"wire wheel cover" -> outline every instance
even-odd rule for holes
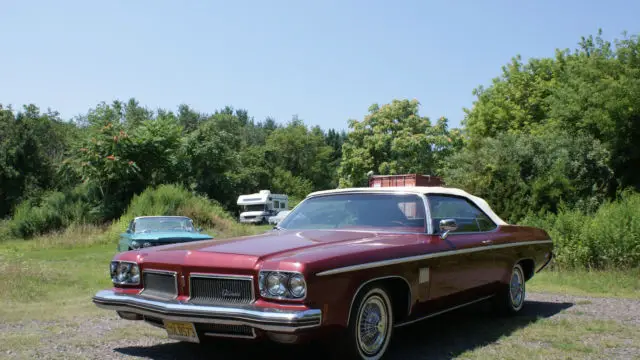
[[[361,307],[358,318],[357,329],[357,335],[358,345],[365,354],[370,355],[374,355],[381,350],[384,345],[387,338],[389,323],[389,317],[386,304],[382,298],[376,294],[367,299]]]

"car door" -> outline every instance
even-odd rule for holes
[[[431,268],[430,300],[442,300],[444,304],[463,303],[490,294],[491,290],[491,285],[495,280],[495,263],[493,255],[490,250],[491,240],[491,231],[497,227],[478,207],[469,200],[463,197],[445,194],[428,194],[427,197],[432,227],[433,236],[441,236],[439,225],[440,221],[446,219],[452,219],[456,221],[457,229],[449,232],[443,241],[451,245],[451,249],[446,255],[432,259]]]

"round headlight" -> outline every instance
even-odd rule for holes
[[[289,287],[291,294],[295,297],[299,298],[304,296],[306,292],[306,283],[303,276],[300,274],[296,274],[291,276],[289,280]]]
[[[151,243],[150,242],[146,242],[143,244],[143,247],[147,248],[145,247],[150,247],[151,245]]]
[[[268,293],[272,296],[284,296],[286,293],[286,275],[278,273],[270,273],[266,279],[266,285]]]
[[[131,245],[133,249],[137,249],[141,246],[140,245],[137,241],[133,241],[132,240]]]

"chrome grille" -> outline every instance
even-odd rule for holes
[[[143,272],[143,286],[144,288],[140,295],[148,297],[167,299],[172,299],[177,297],[177,280],[175,272],[147,270]]]
[[[246,304],[251,303],[254,299],[253,282],[251,276],[235,276],[219,275],[197,274],[190,275],[190,298],[189,302],[202,305],[213,304]]]

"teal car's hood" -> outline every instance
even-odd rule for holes
[[[212,236],[206,234],[194,232],[187,232],[174,231],[170,232],[154,232],[142,233],[128,234],[128,238],[132,240],[147,241],[170,241],[174,242],[187,241],[203,240],[212,238]]]

